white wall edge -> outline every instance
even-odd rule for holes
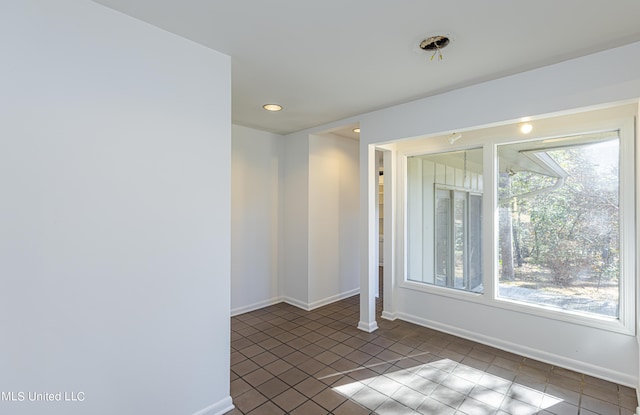
[[[385,311],[382,311],[381,316],[382,318],[386,320],[393,321],[397,319],[398,317],[397,313]]]
[[[315,301],[307,305],[309,306],[308,310],[312,310],[332,303],[358,294],[360,293],[360,289],[359,288],[341,293],[333,296],[327,297],[323,299]]]
[[[434,329],[463,338],[524,356],[530,358],[542,361],[547,363],[583,373],[605,380],[631,387],[635,389],[638,382],[638,378],[603,367],[589,364],[565,357],[531,348],[474,332],[411,315],[399,312],[396,316],[400,319],[422,326]]]
[[[228,396],[220,401],[209,406],[193,414],[194,415],[221,415],[226,413],[234,409],[235,407],[230,396]]]
[[[231,310],[231,317],[232,317],[252,311],[273,305],[283,302],[283,297],[274,297],[274,298],[245,306],[235,308]]]

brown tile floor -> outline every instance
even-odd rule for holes
[[[228,414],[336,414],[389,414],[486,415],[526,414],[589,415],[598,414],[633,415],[637,404],[635,390],[402,321],[378,320],[379,330],[370,334],[357,329],[359,297],[355,296],[309,312],[283,303],[231,318],[231,394],[236,408]]]

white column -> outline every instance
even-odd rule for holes
[[[378,174],[375,167],[375,147],[361,143],[360,148],[360,166],[361,202],[360,210],[361,214],[361,239],[360,243],[361,249],[360,300],[360,320],[357,327],[363,331],[372,332],[378,328],[375,316],[375,285],[378,279],[378,267],[376,255],[376,247],[378,243],[378,236],[376,232],[376,196],[378,185]]]

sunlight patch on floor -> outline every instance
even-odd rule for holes
[[[330,375],[325,377],[348,375],[357,378],[358,371],[379,369],[387,365],[408,359],[433,357],[433,361],[401,369],[397,366],[393,366],[384,373],[348,383],[339,382],[332,389],[347,398],[379,414],[425,413],[452,414],[457,410],[470,415],[502,413],[517,414],[534,414],[546,409],[562,404],[563,399],[500,377],[448,359],[438,358],[428,353],[422,353],[393,361],[380,363]]]

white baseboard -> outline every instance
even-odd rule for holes
[[[283,297],[274,297],[274,298],[256,303],[244,306],[231,309],[231,315],[232,317],[269,306],[283,302]]]
[[[293,298],[284,296],[283,298],[282,296],[282,301],[286,303],[302,309],[306,311],[309,311],[309,304],[298,300]]]
[[[349,291],[338,294],[319,300],[313,302],[309,304],[309,311],[332,303],[356,295],[360,293],[360,289],[358,288]]]
[[[357,328],[361,330],[366,332],[371,333],[378,329],[378,326],[376,321],[374,320],[373,322],[369,322],[369,323],[361,321],[358,324]]]
[[[382,311],[381,316],[382,318],[387,320],[392,321],[396,320],[398,318],[397,313],[394,312],[394,313],[386,311]]]
[[[232,402],[232,398],[229,396],[220,401],[209,406],[193,414],[194,415],[221,415],[226,413],[234,409],[235,407]]]
[[[418,325],[438,330],[450,334],[510,352],[579,372],[602,379],[634,388],[634,390],[637,386],[637,380],[635,377],[603,367],[590,364],[525,346],[509,342],[479,333],[474,332],[404,313],[396,313],[398,318]]]
[[[286,303],[297,307],[302,309],[306,311],[310,311],[318,308],[355,295],[359,294],[360,288],[334,295],[326,298],[309,303],[304,302],[293,298],[284,296],[280,300]]]

